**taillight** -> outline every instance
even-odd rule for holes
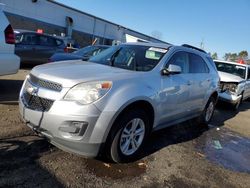
[[[64,50],[65,53],[68,53],[69,51],[67,47],[65,47]]]
[[[15,44],[15,37],[14,32],[11,25],[9,24],[6,28],[4,32],[5,34],[5,42],[8,44]]]

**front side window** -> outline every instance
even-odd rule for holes
[[[169,61],[167,65],[167,66],[171,64],[174,65],[176,65],[180,67],[182,71],[181,73],[188,73],[188,60],[189,62],[188,54],[185,52],[178,52],[174,54]]]
[[[208,67],[207,66],[205,61],[199,56],[195,54],[190,53],[189,56],[190,57],[189,64],[189,73],[208,73],[209,71]]]
[[[244,79],[245,79],[246,75],[246,67],[244,66],[234,64],[226,63],[215,61],[216,66],[218,71],[219,71],[235,75],[240,77]]]
[[[109,65],[120,68],[125,69],[137,71],[149,71],[153,69],[159,62],[163,56],[167,53],[167,49],[158,48],[145,46],[133,45],[118,45],[120,46],[115,46],[111,47],[106,50],[103,51],[90,59],[89,61],[106,65]]]

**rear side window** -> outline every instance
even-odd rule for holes
[[[17,39],[19,43],[27,45],[36,45],[37,43],[37,36],[34,34],[30,34],[26,33],[28,34],[21,34],[17,36],[16,41]]]
[[[63,44],[63,41],[61,40],[56,39],[56,45],[59,46]]]
[[[199,56],[195,54],[190,53],[189,56],[190,60],[189,61],[189,73],[208,73],[209,71],[208,67],[207,66],[205,61]]]
[[[168,65],[173,64],[171,65],[176,65],[181,67],[182,73],[188,73],[188,63],[189,59],[188,57],[188,53],[184,52],[178,52],[174,54],[171,58],[168,63]]]
[[[54,38],[46,36],[41,36],[43,35],[39,36],[40,41],[40,45],[47,46],[56,46],[56,40]]]
[[[211,57],[206,57],[208,61],[212,66],[215,70],[216,71],[217,71],[217,67],[216,67],[215,63]]]

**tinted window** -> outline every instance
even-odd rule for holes
[[[56,39],[56,45],[59,46],[63,44],[63,41],[61,40]]]
[[[56,46],[56,42],[54,38],[45,36],[40,35],[42,36],[39,36],[40,45],[49,46]]]
[[[24,35],[22,34],[15,34],[15,43],[21,43],[23,39]]]
[[[205,61],[199,56],[195,54],[191,54],[190,52],[189,57],[190,57],[189,64],[189,73],[208,73],[209,71],[208,67],[207,66]]]
[[[188,71],[188,54],[185,52],[178,52],[173,55],[168,63],[168,65],[170,64],[180,66],[182,71],[182,73],[187,73]]]
[[[29,33],[21,35],[20,34],[19,41],[22,45],[23,44],[29,45],[33,45],[37,44],[37,36],[34,34],[27,34]]]

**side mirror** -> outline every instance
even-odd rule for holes
[[[182,72],[182,70],[180,66],[171,64],[167,67],[169,68],[164,68],[161,72],[162,76],[163,75],[178,74]]]
[[[88,61],[90,58],[90,56],[83,56],[82,59],[84,61]]]

